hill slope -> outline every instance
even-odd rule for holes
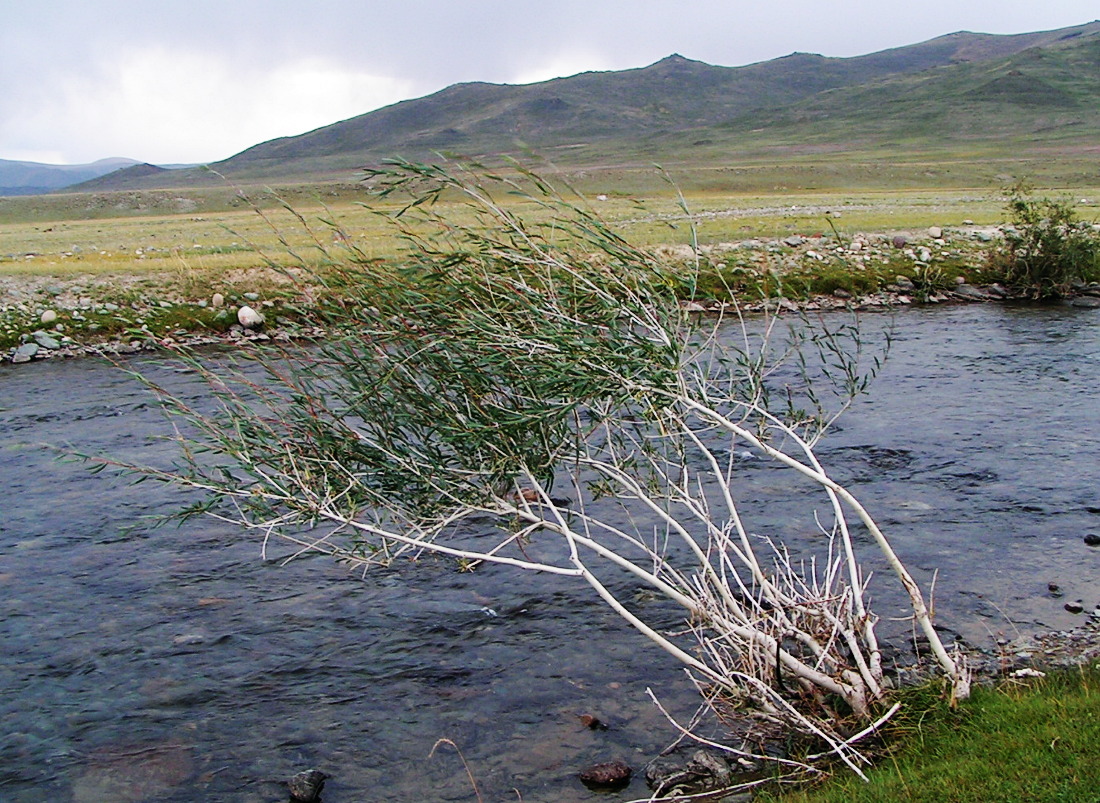
[[[730,149],[786,143],[829,143],[841,149],[892,146],[904,141],[919,149],[968,138],[992,146],[1008,137],[1057,142],[1100,133],[1100,71],[1095,64],[1100,41],[1100,21],[1073,28],[1009,36],[959,32],[914,45],[853,58],[829,58],[804,52],[739,68],[719,67],[673,55],[645,68],[613,72],[592,72],[530,85],[459,84],[425,97],[406,101],[297,136],[264,142],[213,166],[219,173],[237,182],[350,177],[356,168],[395,155],[422,160],[438,150],[475,155],[515,153],[529,147],[564,164],[592,164],[614,159],[663,159],[701,148],[700,156],[730,154]],[[218,179],[209,172],[190,170],[126,180],[127,187],[208,183]],[[111,182],[99,181],[96,189],[110,189]]]

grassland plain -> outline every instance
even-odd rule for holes
[[[167,344],[183,339],[239,337],[234,308],[247,303],[265,312],[270,334],[295,335],[302,311],[318,294],[309,274],[340,258],[392,259],[401,245],[379,212],[393,211],[394,205],[365,206],[363,189],[354,185],[317,185],[253,191],[248,198],[234,188],[57,195],[0,199],[0,344],[7,357],[40,332],[38,358],[81,351],[90,345],[109,344],[117,350],[151,335]],[[1003,215],[1004,198],[996,191],[946,189],[739,193],[715,189],[721,173],[690,171],[683,188],[688,215],[674,189],[654,182],[651,169],[642,193],[629,192],[600,175],[581,175],[588,203],[634,243],[665,248],[671,259],[688,260],[693,232],[703,255],[698,301],[709,303],[782,292],[789,297],[832,296],[832,303],[884,303],[870,296],[897,287],[899,275],[914,283],[902,301],[936,299],[960,277],[968,283],[988,283],[984,255]],[[1071,196],[1086,221],[1100,215],[1100,187],[1075,187]],[[515,212],[538,215],[538,210],[513,200]],[[891,247],[894,236],[906,237],[906,248]],[[932,227],[944,230],[940,239],[927,234]],[[218,293],[226,306],[214,304]]]

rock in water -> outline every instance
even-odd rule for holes
[[[301,803],[314,803],[319,800],[325,781],[329,776],[318,770],[312,769],[295,774],[288,782],[289,789],[292,800]]]
[[[1084,536],[1083,540],[1086,545],[1091,546],[1100,546],[1100,535],[1089,533]]]
[[[254,329],[260,327],[264,322],[264,316],[260,313],[249,306],[245,305],[240,307],[237,313],[237,318],[240,325],[247,329]]]
[[[628,785],[632,775],[632,769],[624,762],[616,760],[611,762],[597,764],[579,773],[579,778],[587,787],[598,789],[617,789]]]

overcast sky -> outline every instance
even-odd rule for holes
[[[1016,33],[1059,28],[1088,22],[1100,16],[1096,0],[840,0],[311,0],[0,0],[0,158],[53,163],[82,163],[119,155],[160,164],[217,161],[270,138],[297,134],[462,81],[526,83],[579,72],[643,67],[674,52],[713,64],[736,66],[803,51],[843,57],[911,44],[956,31]]]

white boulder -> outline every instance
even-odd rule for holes
[[[254,329],[260,327],[264,322],[264,316],[249,306],[245,305],[240,307],[237,313],[237,319],[241,326],[247,329]]]

